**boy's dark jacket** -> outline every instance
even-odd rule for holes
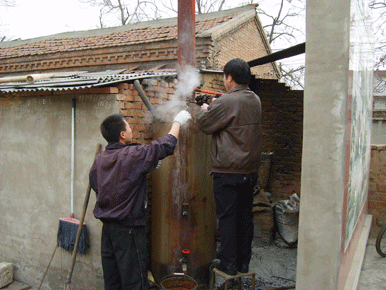
[[[89,174],[91,188],[96,192],[97,201],[93,212],[95,217],[103,222],[111,222],[118,223],[124,226],[146,226],[147,204],[147,187],[146,174],[155,169],[159,161],[173,154],[178,139],[169,134],[154,141],[147,145],[133,144],[125,145],[118,142],[110,143],[106,146],[106,150],[98,154]]]

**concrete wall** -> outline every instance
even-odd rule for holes
[[[85,195],[88,184],[88,173],[93,160],[97,143],[105,143],[99,131],[100,121],[109,114],[119,112],[115,94],[47,95],[39,96],[32,92],[29,96],[13,95],[1,95],[0,100],[0,210],[2,217],[0,221],[0,261],[12,262],[15,266],[15,279],[35,286],[39,285],[55,248],[59,217],[70,217],[70,167],[71,145],[71,99],[76,97],[75,172],[74,205],[75,218],[80,218]],[[101,223],[93,217],[92,211],[96,195],[92,193],[86,219],[91,247],[88,253],[83,256],[78,255],[72,280],[77,289],[102,289],[102,273],[100,259],[100,237]],[[71,254],[63,250],[57,250],[44,283],[42,289],[61,289],[64,285],[70,264]]]
[[[361,13],[354,4],[364,4],[360,7],[367,7],[365,1],[356,0],[348,1],[324,1],[308,0],[307,5],[307,33],[306,66],[304,101],[304,121],[299,232],[296,289],[346,289],[346,284],[352,281],[349,270],[360,266],[353,262],[354,254],[359,247],[358,242],[363,229],[367,206],[357,200],[365,201],[367,197],[369,156],[371,116],[367,110],[372,89],[372,80],[367,78],[366,65],[371,63],[361,58],[361,51],[357,52],[358,44],[365,44],[359,48],[365,48],[369,43],[366,38],[369,34],[363,31],[359,34],[351,34],[357,26],[362,25]],[[361,166],[355,173],[353,165],[359,155],[364,158],[360,161]],[[357,115],[362,109],[366,114]],[[356,187],[355,182],[364,185]],[[367,144],[358,144],[359,140]],[[358,190],[352,199],[354,190]],[[355,77],[362,77],[361,81]],[[352,219],[353,215],[359,219]]]
[[[100,134],[99,127],[104,118],[113,113],[122,113],[129,122],[133,130],[133,141],[145,144],[153,140],[153,117],[139,95],[133,84],[121,83],[116,87],[87,89],[68,92],[24,92],[0,95],[0,211],[5,218],[0,220],[0,260],[15,263],[15,279],[36,287],[40,284],[41,280],[56,246],[59,218],[70,216],[70,167],[71,145],[71,99],[76,98],[75,170],[75,187],[74,206],[75,218],[80,218],[85,195],[88,184],[88,173],[94,157],[97,143],[101,143],[105,148],[106,142]],[[88,253],[83,256],[78,255],[70,289],[103,289],[103,282],[100,255],[100,241],[101,223],[93,217],[92,211],[95,204],[95,195],[92,190],[86,219],[91,247]],[[159,110],[170,114],[170,110],[161,110],[164,104],[168,103],[175,93],[175,79],[150,79],[142,80],[142,85],[149,100]],[[71,262],[71,254],[63,250],[57,250],[41,289],[62,289],[67,279],[68,270]],[[148,175],[149,191],[151,193],[151,175]]]
[[[337,289],[340,257],[343,208],[344,176],[345,171],[347,103],[349,59],[349,1],[324,1],[322,6],[319,1],[309,0],[307,4],[307,33],[306,68],[304,98],[304,121],[301,194],[296,289],[313,289],[316,285],[320,289]]]

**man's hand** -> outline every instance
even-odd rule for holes
[[[209,105],[205,103],[201,105],[201,109],[203,110],[207,110],[207,109]]]
[[[195,97],[195,102],[200,106],[202,106],[202,104],[206,103],[208,104],[211,100],[213,96],[206,94],[199,94],[199,95]]]
[[[190,113],[188,111],[184,110],[183,110],[177,114],[174,119],[173,122],[177,122],[181,125],[183,125],[189,120],[192,118]]]

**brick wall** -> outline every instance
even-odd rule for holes
[[[268,184],[267,191],[272,194],[274,201],[288,198],[294,192],[300,195],[301,166],[303,125],[303,91],[292,90],[286,85],[275,80],[256,79],[251,87],[260,97],[262,104],[263,115],[262,119],[263,133],[263,151],[268,152],[273,152],[271,168]]]
[[[256,20],[253,19],[247,23],[228,33],[222,38],[216,42],[214,48],[218,55],[217,58],[218,65],[213,67],[217,69],[222,69],[226,62],[236,57],[249,61],[264,56],[268,54],[267,50],[262,39],[263,36],[260,35],[256,24]],[[264,65],[252,67],[251,70],[253,74],[260,78],[265,78],[270,79],[277,78],[274,71],[272,63],[269,63]]]
[[[371,150],[370,173],[369,186],[368,209],[368,213],[373,216],[372,220],[371,235],[373,236],[377,234],[381,227],[386,221],[386,165],[386,145],[373,145]]]
[[[120,112],[119,113],[124,115],[131,126],[133,131],[133,141],[145,144],[151,142],[153,136],[152,132],[153,116],[142,100],[134,84],[124,83],[120,83],[118,86],[119,92],[117,99],[119,103]],[[174,87],[175,83],[175,80],[171,80],[167,81],[162,79],[147,79],[142,81],[142,87],[150,102],[156,108],[161,105],[164,104],[171,99],[175,91]]]

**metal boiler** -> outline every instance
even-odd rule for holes
[[[184,273],[196,280],[200,284],[209,284],[209,267],[216,254],[216,244],[215,240],[216,222],[214,199],[212,191],[212,179],[210,175],[210,148],[211,141],[210,136],[203,134],[191,121],[189,125],[181,130],[176,149],[173,155],[162,160],[161,167],[153,171],[152,176],[151,222],[151,268],[155,281],[159,284],[163,277],[175,273]],[[172,123],[166,122],[155,123],[154,138],[166,135],[170,129]]]

